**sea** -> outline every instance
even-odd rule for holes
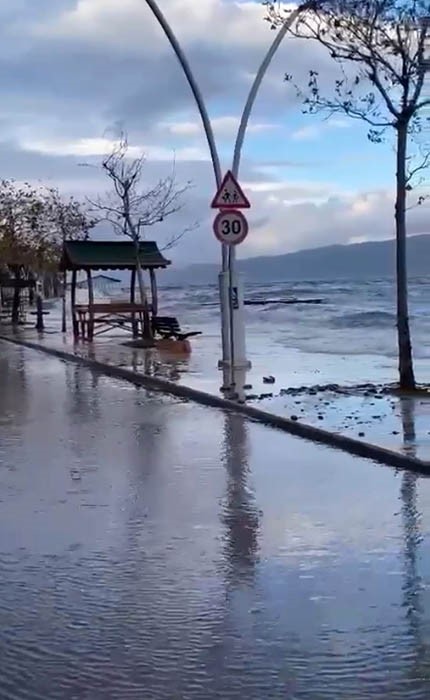
[[[278,377],[281,385],[292,386],[331,382],[351,385],[362,382],[385,383],[395,382],[397,377],[396,304],[395,281],[390,279],[356,280],[336,280],[280,281],[268,284],[245,283],[245,300],[266,299],[274,302],[260,306],[245,306],[247,354],[257,375],[273,374]],[[159,294],[159,314],[176,316],[184,330],[201,331],[201,336],[192,340],[193,356],[190,371],[201,380],[214,376],[221,353],[220,315],[218,290],[215,285],[191,286],[160,287]],[[410,322],[417,381],[430,384],[430,276],[411,279],[409,283]],[[282,304],[283,299],[322,299],[320,304]],[[49,321],[50,325],[58,323],[58,313],[54,312]],[[86,296],[85,290],[80,290],[79,295]],[[118,296],[118,291],[111,291],[112,296]],[[100,298],[105,292],[95,292]]]
[[[250,333],[263,336],[271,346],[290,348],[305,352],[360,356],[369,354],[396,357],[396,309],[395,284],[393,280],[378,279],[365,281],[338,280],[334,281],[305,280],[298,282],[278,282],[271,284],[247,284],[245,288],[245,299],[274,299],[274,303],[262,306],[247,306],[245,311],[246,325]],[[165,309],[183,320],[186,324],[211,334],[219,334],[218,292],[216,286],[198,287],[169,287],[161,291],[161,311]],[[417,278],[410,281],[409,290],[411,329],[414,343],[414,354],[417,359],[430,358],[430,273],[428,278]],[[285,305],[281,301],[293,298],[304,300],[317,298],[322,300],[321,304]]]

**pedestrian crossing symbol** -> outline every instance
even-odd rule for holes
[[[225,176],[212,202],[211,208],[228,209],[233,209],[250,208],[250,203],[233,174],[231,171],[228,171]]]

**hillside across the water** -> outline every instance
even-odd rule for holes
[[[395,273],[395,240],[378,241],[349,245],[335,245],[301,251],[283,255],[259,257],[246,259],[238,261],[238,269],[244,274],[246,281],[259,282],[270,282],[275,280],[326,279],[346,278],[357,279],[384,277],[393,277]],[[181,269],[173,267],[163,273],[162,284],[199,284],[215,282],[219,269],[218,264],[196,264]],[[423,276],[430,275],[430,235],[421,235],[408,238],[408,268],[410,276]]]

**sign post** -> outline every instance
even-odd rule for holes
[[[157,0],[145,0],[147,4],[162,28],[181,66],[189,85],[199,111],[210,153],[218,192],[222,198],[215,208],[230,208],[237,209],[250,207],[249,203],[235,179],[238,175],[241,153],[249,118],[264,76],[273,58],[288,30],[303,12],[315,10],[315,5],[324,4],[324,0],[305,0],[290,13],[280,28],[262,61],[250,89],[241,118],[234,149],[232,172],[228,173],[221,183],[221,168],[211,123],[201,91],[196,81],[186,56],[172,28],[160,9]],[[226,387],[227,368],[232,368],[231,384],[235,386],[234,368],[240,365],[250,366],[245,359],[245,335],[243,311],[243,293],[241,296],[241,281],[235,271],[235,245],[222,244],[222,271],[219,275],[222,328],[222,342],[223,358],[219,365],[224,371],[224,387]],[[232,293],[234,289],[238,290],[236,296]],[[232,179],[236,189],[232,187]],[[231,303],[234,297],[236,303]],[[232,307],[238,305],[238,310]],[[236,352],[239,347],[241,352]],[[242,364],[239,358],[243,358]],[[244,375],[244,369],[240,373]],[[243,339],[243,350],[241,344]]]
[[[228,245],[228,271],[220,275],[220,297],[228,303],[230,326],[229,330],[230,342],[230,349],[228,367],[221,365],[224,369],[229,369],[231,397],[244,401],[244,394],[245,372],[252,367],[246,356],[243,286],[241,278],[235,270],[235,247],[244,241],[248,234],[248,222],[240,210],[250,208],[250,203],[232,172],[228,170],[212,202],[211,207],[220,209],[215,218],[213,226],[216,238],[224,245]]]

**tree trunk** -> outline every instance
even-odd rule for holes
[[[74,339],[77,340],[79,336],[79,324],[77,315],[76,310],[76,292],[77,276],[77,272],[75,268],[72,272],[71,291],[71,302],[72,316],[72,320]]]
[[[43,296],[45,299],[50,298],[51,279],[50,278],[49,273],[44,273],[42,277],[42,284]]]
[[[408,123],[401,123],[397,128],[397,157],[395,218],[396,230],[396,271],[397,293],[397,322],[400,388],[410,390],[415,388],[415,380],[413,366],[412,350],[409,325],[406,242],[406,189],[407,181],[406,168],[408,127]]]
[[[53,273],[53,295],[56,299],[57,298],[59,297],[59,293],[60,287],[59,277],[58,273]]]
[[[40,332],[44,332],[43,304],[42,296],[39,293],[36,298],[36,330]]]
[[[21,270],[19,266],[14,266],[14,278],[17,285],[14,289],[14,293],[13,298],[11,320],[12,324],[17,325],[20,319],[20,309],[21,289],[17,286],[21,278]]]
[[[134,241],[136,252],[136,269],[139,291],[141,303],[144,307],[144,313],[143,311],[144,321],[144,337],[148,339],[152,339],[153,337],[149,311],[148,302],[144,281],[143,276],[143,272],[140,263],[140,255],[139,257],[140,250],[139,241]]]
[[[33,307],[35,302],[35,285],[33,288],[33,286],[29,288],[28,296],[29,300],[29,306]],[[27,277],[28,277],[28,280],[34,282],[34,286],[36,283],[36,277],[33,273],[29,273]]]
[[[67,329],[66,312],[66,305],[67,283],[67,272],[66,269],[63,273],[63,277],[62,300],[62,333],[66,333]]]
[[[131,270],[130,287],[130,303],[135,305],[136,269]],[[138,321],[136,317],[135,313],[132,313],[132,333],[134,339],[138,338],[139,333],[138,330]]]
[[[140,237],[139,232],[132,220],[130,213],[129,189],[127,189],[122,199],[124,211],[124,216],[126,224],[126,232],[132,240],[135,248],[136,268],[136,272],[141,303],[144,307],[143,318],[143,324],[144,326],[143,335],[145,339],[152,340],[153,336],[148,303],[140,260]]]

